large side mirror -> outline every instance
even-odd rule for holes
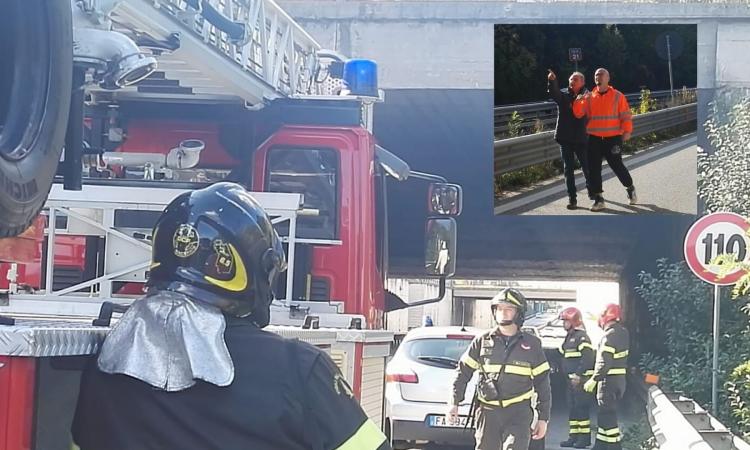
[[[425,267],[428,274],[433,276],[450,277],[455,273],[456,265],[456,253],[457,227],[455,219],[451,217],[445,218],[428,218],[427,225],[425,245]]]
[[[462,190],[461,185],[444,183],[431,183],[429,187],[428,209],[431,213],[440,215],[455,216],[460,215],[462,207]]]

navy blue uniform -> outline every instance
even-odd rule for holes
[[[235,377],[231,386],[221,387],[200,381],[192,387],[178,392],[165,392],[126,375],[111,375],[98,371],[94,358],[84,372],[73,428],[74,441],[84,450],[277,450],[281,449],[350,450],[386,450],[390,448],[379,428],[367,418],[338,369],[328,355],[312,345],[264,331],[245,319],[227,317],[225,340],[235,366]]]

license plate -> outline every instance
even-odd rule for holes
[[[444,415],[435,415],[431,416],[428,416],[428,426],[433,427],[441,427],[462,428],[466,427],[468,422],[468,417],[462,416],[458,417],[457,421],[453,423],[448,422],[448,421]]]

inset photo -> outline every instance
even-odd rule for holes
[[[535,215],[593,215],[668,214],[695,215],[697,211],[696,187],[697,183],[697,26],[688,24],[639,25],[635,24],[569,24],[515,25],[497,24],[495,28],[494,85],[494,214]]]

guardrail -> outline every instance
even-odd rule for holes
[[[559,145],[554,140],[554,131],[550,131],[530,135],[498,140],[494,141],[494,175],[500,175],[537,164],[556,159],[560,157]],[[697,103],[688,104],[633,116],[633,124],[634,130],[631,136],[636,137],[692,121],[697,121]]]
[[[495,136],[500,136],[508,131],[509,128],[508,123],[513,112],[517,112],[521,116],[523,120],[520,125],[521,129],[526,130],[533,129],[536,125],[538,119],[547,129],[555,125],[557,112],[557,104],[551,101],[539,102],[498,106],[494,108],[494,132]],[[664,105],[671,96],[670,90],[661,90],[650,92],[651,98],[657,101],[657,105]],[[626,97],[631,105],[640,101],[641,92],[626,94]],[[691,94],[695,93],[695,88],[691,88],[684,90],[674,90],[675,97],[682,95],[683,91]]]
[[[648,402],[647,406],[648,418],[653,434],[657,441],[660,450],[750,450],[750,445],[732,433],[722,424],[692,400],[678,393],[665,393],[656,386],[651,386],[648,392]]]

